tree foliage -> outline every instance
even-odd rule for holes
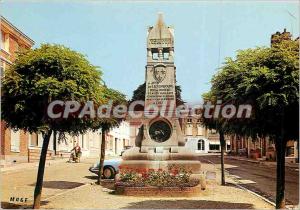
[[[73,134],[77,134],[83,132],[92,126],[93,120],[85,118],[83,119],[76,118],[56,120],[49,119],[46,115],[47,107],[50,102],[54,100],[74,100],[83,103],[90,100],[101,104],[104,100],[103,92],[104,88],[101,83],[101,77],[102,73],[99,68],[90,64],[86,58],[81,54],[63,46],[59,45],[44,44],[39,48],[32,50],[25,51],[19,55],[13,65],[5,73],[2,90],[2,119],[4,119],[9,127],[16,129],[23,129],[30,132],[41,132],[50,129],[54,129],[60,132],[67,132]]]
[[[228,58],[222,68],[212,79],[212,85],[211,94],[215,97],[225,102],[230,102],[236,105],[245,104],[251,104],[253,107],[251,119],[244,119],[240,120],[236,119],[225,121],[223,125],[227,124],[228,131],[252,137],[261,136],[269,136],[274,137],[280,135],[281,127],[283,123],[284,126],[286,139],[293,139],[298,138],[298,121],[299,85],[299,43],[291,40],[285,40],[280,43],[269,48],[260,48],[243,50],[238,52],[236,59]],[[280,124],[283,114],[285,115],[284,122]]]
[[[218,119],[214,121],[207,121],[208,125],[217,122],[218,128],[222,128],[224,132],[250,137],[254,140],[258,137],[268,137],[275,140],[276,151],[277,169],[276,198],[276,208],[285,208],[285,197],[284,193],[285,187],[285,151],[287,140],[299,140],[299,40],[282,40],[268,48],[257,48],[238,51],[236,59],[228,58],[217,74],[212,78],[212,87],[209,96],[220,100],[226,103],[232,103],[237,107],[243,104],[248,104],[252,105],[252,116],[248,119]]]
[[[113,105],[113,107],[115,107],[119,105],[127,105],[127,103],[128,103],[124,94],[118,91],[111,88],[108,88],[106,87],[103,92],[103,97],[106,103],[107,103],[110,101],[112,101]],[[100,121],[95,124],[94,128],[96,128],[100,126],[102,129],[104,126],[106,130],[108,130],[114,127],[116,127],[125,119],[121,118],[117,118],[112,115],[111,116],[110,118],[100,119]]]

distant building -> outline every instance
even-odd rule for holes
[[[182,130],[185,137],[186,143],[186,147],[187,147],[193,150],[198,153],[219,152],[221,151],[219,135],[215,130],[211,130],[204,127],[201,123],[200,119],[194,118],[190,116],[189,117],[182,119]],[[228,136],[225,136],[226,144],[226,151],[227,153],[230,149],[230,140]]]
[[[284,29],[284,31],[282,33],[277,31],[276,33],[271,35],[271,46],[275,44],[277,44],[283,41],[284,40],[292,40],[292,36],[290,32],[286,31],[286,29]]]
[[[129,122],[125,121],[124,121],[119,125],[120,126],[113,129],[107,134],[106,141],[106,154],[109,155],[120,155],[122,151],[132,145],[130,142],[130,129]]]
[[[0,20],[1,34],[1,48],[0,57],[1,61],[0,64],[0,70],[1,80],[3,76],[5,71],[5,70],[11,66],[14,61],[16,57],[16,53],[26,49],[30,49],[34,45],[34,41],[31,39],[11,23],[8,20],[1,16]],[[5,122],[1,120],[1,163],[8,161],[8,162],[17,161],[25,162],[28,161],[28,151],[29,139],[31,135],[22,131],[14,131],[10,129],[5,128]],[[32,139],[36,139],[36,135],[32,135]]]

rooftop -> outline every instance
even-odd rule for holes
[[[30,42],[31,45],[34,45],[35,42],[20,30],[5,18],[6,17],[1,16],[1,23],[2,21],[8,25],[21,36],[27,40],[29,42]]]

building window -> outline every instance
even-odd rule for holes
[[[19,131],[15,131],[11,130],[11,151],[16,152],[20,152],[20,133]]]
[[[0,65],[1,71],[0,73],[1,79],[4,75],[5,67],[5,63],[3,62],[1,62],[1,67]]]
[[[113,137],[111,136],[107,137],[110,139],[109,144],[110,144],[110,148],[109,148],[112,152],[113,150],[114,145],[113,147],[114,144]]]
[[[158,60],[159,56],[158,57],[158,53],[152,53],[152,59],[154,60]]]
[[[1,81],[4,75],[5,62],[4,64],[4,62],[1,62],[0,71],[0,77]],[[2,87],[2,81],[0,84],[0,87]]]
[[[209,150],[215,150],[219,151],[220,146],[217,144],[210,144],[209,146]]]
[[[217,134],[216,130],[214,129],[212,129],[208,131],[210,132],[208,133],[213,134]]]
[[[9,52],[9,34],[5,33],[2,32],[1,35],[2,35],[1,42],[1,47],[4,51]]]
[[[84,135],[82,135],[81,140],[81,146],[83,150],[85,147],[85,139]]]
[[[163,59],[165,60],[169,60],[169,53],[163,53]]]
[[[192,136],[193,135],[192,132],[192,126],[191,125],[187,125],[186,130],[186,135],[188,136]]]
[[[38,145],[38,135],[36,134],[29,134],[29,146],[33,147],[37,147]]]
[[[38,145],[36,146],[41,147],[42,147],[43,143],[44,137],[41,133],[36,134],[38,135],[37,140],[38,141]]]
[[[1,36],[1,49],[4,49],[5,41],[5,35],[2,31]]]
[[[119,153],[118,152],[118,138],[115,138],[115,154]]]
[[[203,139],[199,139],[201,140],[198,140],[198,150],[200,150],[204,151],[205,149],[205,143]]]
[[[203,134],[203,127],[200,125],[198,125],[197,129],[199,137],[200,136],[204,135]]]
[[[231,149],[230,144],[227,144],[227,150],[229,151]]]

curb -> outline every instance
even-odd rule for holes
[[[231,183],[241,189],[246,191],[260,198],[270,204],[274,206],[275,208],[276,204],[275,203],[264,197],[255,192],[248,189],[238,184],[234,183]]]
[[[258,160],[253,160],[241,158],[232,157],[230,156],[226,156],[226,158],[234,160],[245,161],[253,163],[258,163],[256,164],[264,163]]]
[[[260,164],[269,166],[268,165],[276,166],[276,162],[267,162],[258,160],[254,160],[243,158],[239,158],[231,156],[226,156],[226,158],[234,160],[244,161]],[[295,165],[289,165],[291,164],[287,162],[286,161],[285,166],[291,168],[296,168],[296,170],[299,166],[298,162],[297,164],[296,162]]]

